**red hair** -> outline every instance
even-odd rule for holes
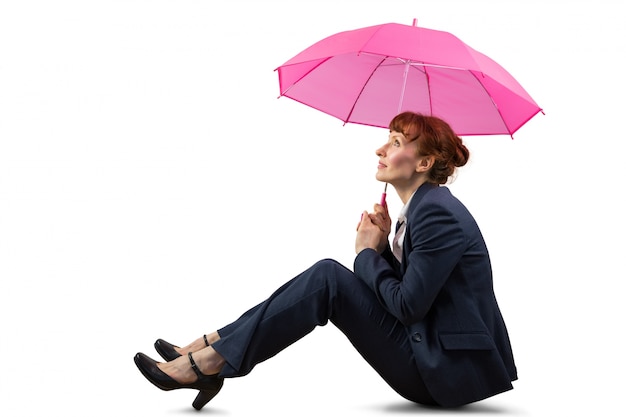
[[[443,184],[447,182],[450,176],[454,174],[457,167],[465,166],[469,158],[469,151],[463,143],[461,138],[457,136],[448,123],[441,119],[433,116],[427,116],[412,112],[404,112],[395,116],[389,124],[390,131],[400,132],[410,141],[417,140],[418,155],[434,157],[434,163],[432,168],[429,172],[429,180],[434,183]]]

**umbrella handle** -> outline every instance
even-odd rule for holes
[[[386,207],[386,195],[387,197],[386,191],[387,187],[387,183],[385,183],[385,187],[381,197],[380,204],[381,206]]]

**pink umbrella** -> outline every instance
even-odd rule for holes
[[[285,96],[340,119],[345,122],[387,128],[389,122],[396,114],[408,110],[439,117],[447,121],[458,135],[481,135],[512,134],[535,115],[542,110],[522,87],[504,68],[488,57],[470,47],[450,33],[418,27],[414,19],[413,26],[390,23],[337,33],[310,46],[277,68],[280,87],[280,96]]]

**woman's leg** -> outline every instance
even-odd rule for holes
[[[341,299],[341,308],[336,309],[335,313],[330,320],[337,328],[343,332],[361,355],[396,392],[405,398],[418,403],[430,405],[438,405],[431,396],[422,379],[414,358],[409,336],[405,327],[381,305],[376,296],[363,281],[353,276],[356,283],[346,280],[338,280],[338,292],[343,295]]]
[[[400,322],[383,308],[372,291],[348,269],[333,260],[322,260],[281,287],[265,301],[247,312],[234,322],[218,331],[220,338],[210,346],[226,360],[220,376],[229,377],[243,376],[250,372],[255,365],[271,357],[310,332],[317,326],[323,326],[330,320],[342,331],[365,359],[395,391],[407,399],[426,404],[435,404],[421,379],[414,360],[407,332]]]
[[[317,326],[323,326],[330,320],[342,331],[365,359],[395,391],[407,399],[426,404],[435,404],[419,376],[405,328],[380,305],[373,292],[349,270],[333,260],[322,260],[281,287],[266,300],[248,311],[234,322],[212,334],[211,346],[195,351],[194,358],[203,373],[210,374],[219,372],[221,377],[234,377],[246,375],[259,363],[271,357],[310,332]],[[162,370],[180,382],[191,382],[196,378],[184,356],[165,364],[159,364]],[[200,349],[205,341],[201,338],[189,345],[196,343]]]
[[[181,347],[174,346],[174,350],[183,356],[187,355],[189,352],[193,353],[201,350],[205,348],[209,345],[217,341],[220,337],[217,332],[211,332],[213,333],[206,334],[185,346]]]

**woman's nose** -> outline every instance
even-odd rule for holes
[[[384,145],[382,146],[376,150],[376,155],[380,157],[380,156],[384,156],[386,145]]]

